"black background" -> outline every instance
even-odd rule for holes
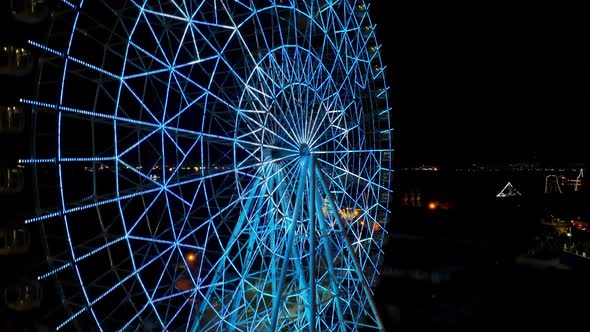
[[[590,55],[587,49],[589,22],[582,7],[583,2],[559,1],[554,2],[510,1],[435,1],[431,0],[393,1],[372,1],[370,9],[373,21],[377,26],[377,37],[382,45],[382,59],[387,67],[387,79],[391,88],[390,101],[394,114],[396,161],[398,166],[435,162],[445,165],[468,164],[474,162],[488,162],[539,161],[555,164],[588,161],[585,145],[589,138],[586,117],[590,104]]]

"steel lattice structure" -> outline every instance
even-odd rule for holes
[[[353,331],[365,327],[383,329],[372,294],[379,268],[390,194],[391,156],[391,130],[386,83],[375,33],[364,1],[342,0],[284,1],[209,0],[205,1],[63,1],[60,11],[55,13],[48,40],[29,43],[44,52],[37,99],[20,101],[32,105],[34,122],[33,156],[20,162],[32,164],[36,179],[37,215],[25,221],[40,224],[47,239],[48,267],[39,280],[55,280],[65,307],[56,311],[56,328],[96,326],[99,330],[272,331]]]

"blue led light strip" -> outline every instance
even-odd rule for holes
[[[51,218],[64,215],[71,213],[88,209],[107,204],[120,202],[118,201],[129,199],[138,196],[158,191],[161,188],[153,188],[155,189],[150,189],[136,192],[129,194],[93,203],[81,206],[69,208],[65,208],[63,212],[57,212],[46,214],[36,217],[24,220],[26,224],[45,220]]]
[[[102,250],[115,244],[126,238],[127,237],[122,236],[103,245],[81,256],[77,257],[74,261],[66,263],[57,268],[54,269],[42,275],[38,276],[37,280],[41,280],[53,275],[69,267],[70,267]]]
[[[36,159],[38,158],[30,159],[19,159],[17,163],[24,164],[43,164],[61,162],[67,163],[90,162],[95,162],[110,161],[117,160],[117,158],[113,157],[63,157],[61,158],[46,158]]]

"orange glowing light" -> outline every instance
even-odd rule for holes
[[[435,210],[437,206],[436,207],[436,203],[432,202],[431,201],[428,205],[428,208],[431,210]]]
[[[351,221],[359,216],[361,212],[361,210],[357,208],[344,208],[340,210],[339,213],[342,218],[346,220]]]
[[[194,284],[193,283],[189,278],[184,277],[179,279],[176,282],[176,288],[181,291],[188,291],[194,288]]]
[[[194,253],[190,253],[186,256],[186,260],[190,263],[194,262],[196,259],[196,255]]]

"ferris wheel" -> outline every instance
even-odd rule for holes
[[[195,1],[64,1],[54,15],[48,40],[29,42],[44,53],[37,97],[20,101],[33,107],[33,156],[20,162],[34,166],[37,214],[25,222],[40,224],[47,240],[48,267],[39,280],[56,281],[56,295],[64,301],[55,314],[56,328],[147,331],[353,331],[366,328],[383,329],[373,294],[386,233],[391,172],[391,130],[386,82],[368,4],[354,0],[274,1],[219,0]]]

